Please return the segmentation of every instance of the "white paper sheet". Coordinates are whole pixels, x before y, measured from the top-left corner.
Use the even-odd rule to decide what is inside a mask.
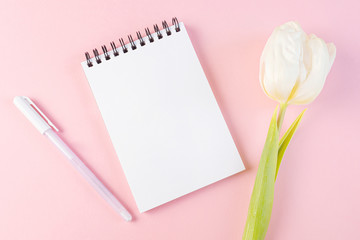
[[[129,52],[124,54],[119,47],[120,55],[116,57],[110,52],[111,60],[106,61],[101,55],[102,63],[98,64],[92,59],[94,66],[89,68],[84,61],[82,65],[100,110],[140,212],[146,211],[243,170],[244,166],[194,50],[183,23],[180,24],[181,31],[175,32],[174,26],[170,27],[172,33],[169,37],[162,29],[163,38],[158,40],[155,33],[151,36],[156,40],[151,44],[147,37],[143,37],[147,45],[143,46],[136,40],[137,49],[132,51],[128,44]]]

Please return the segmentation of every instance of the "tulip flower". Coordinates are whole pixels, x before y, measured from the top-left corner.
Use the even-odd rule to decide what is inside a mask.
[[[268,40],[263,51],[260,62],[260,83],[265,93],[271,98],[281,103],[296,104],[305,104],[309,103],[315,99],[323,88],[326,78],[335,59],[336,49],[333,43],[327,44],[321,39],[317,37],[313,34],[307,35],[296,22],[289,22],[276,28]]]
[[[274,195],[274,187],[280,164],[284,155],[286,149],[302,118],[305,110],[299,115],[279,141],[279,135],[286,109],[289,104],[307,104],[313,101],[320,93],[335,59],[336,51],[334,44],[327,44],[321,39],[317,37],[313,34],[307,35],[296,22],[288,22],[276,28],[268,40],[261,56],[259,77],[262,88],[266,95],[280,103],[280,109],[277,115],[277,108],[273,115],[265,144],[261,157],[250,202],[247,220],[243,236],[243,240],[261,240],[265,238],[271,215]]]
[[[324,85],[325,81],[334,61],[336,53],[336,49],[333,43],[327,44],[321,39],[312,34],[308,35],[304,32],[298,23],[294,22],[288,22],[276,28],[268,40],[263,51],[260,61],[260,70],[259,77],[262,88],[266,95],[280,103],[280,117],[278,121],[278,128],[280,128],[283,120],[284,113],[288,104],[307,104],[313,101],[320,93]]]

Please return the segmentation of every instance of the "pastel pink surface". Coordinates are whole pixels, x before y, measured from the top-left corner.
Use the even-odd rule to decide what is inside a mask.
[[[262,92],[258,79],[259,58],[263,47],[274,27],[290,20],[297,20],[308,33],[314,33],[337,46],[337,58],[321,94],[309,108],[285,155],[276,185],[274,208],[267,238],[280,240],[313,239],[359,239],[360,199],[359,123],[360,83],[359,76],[360,34],[357,30],[360,19],[357,1],[252,1],[142,1],[69,1],[48,1],[4,0],[0,12],[1,45],[0,70],[0,153],[0,239],[26,239],[30,240],[61,239],[135,239],[189,239],[226,240],[241,239],[256,171],[271,115],[276,103],[266,97]],[[170,20],[174,15],[186,24],[190,36],[247,168],[244,172],[231,177],[140,215],[129,188],[80,64],[84,59],[83,53],[156,23],[160,24],[163,19]],[[15,95],[25,95],[33,99],[49,116],[62,131],[61,136],[127,207],[136,218],[132,223],[125,223],[87,184],[56,149],[30,125],[11,102]],[[284,123],[287,128],[304,106],[289,107]]]

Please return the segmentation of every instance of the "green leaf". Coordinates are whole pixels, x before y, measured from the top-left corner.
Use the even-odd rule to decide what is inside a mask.
[[[276,181],[276,179],[281,162],[287,147],[291,140],[304,114],[307,109],[305,109],[295,120],[283,136],[280,141],[278,152],[277,163],[275,179]]]
[[[259,164],[255,182],[249,206],[247,220],[243,235],[243,240],[263,240],[265,237],[271,216],[274,194],[275,175],[278,156],[279,136],[276,117],[277,107],[271,121],[267,137],[261,157]]]

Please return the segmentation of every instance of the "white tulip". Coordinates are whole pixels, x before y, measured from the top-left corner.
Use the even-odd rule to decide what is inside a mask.
[[[314,100],[319,94],[323,87],[327,76],[335,59],[336,51],[334,44],[327,44],[321,39],[317,37],[313,34],[307,35],[296,22],[289,22],[276,28],[268,40],[263,51],[260,62],[260,79],[261,85],[265,93],[271,98],[278,101],[282,104],[307,104]]]

